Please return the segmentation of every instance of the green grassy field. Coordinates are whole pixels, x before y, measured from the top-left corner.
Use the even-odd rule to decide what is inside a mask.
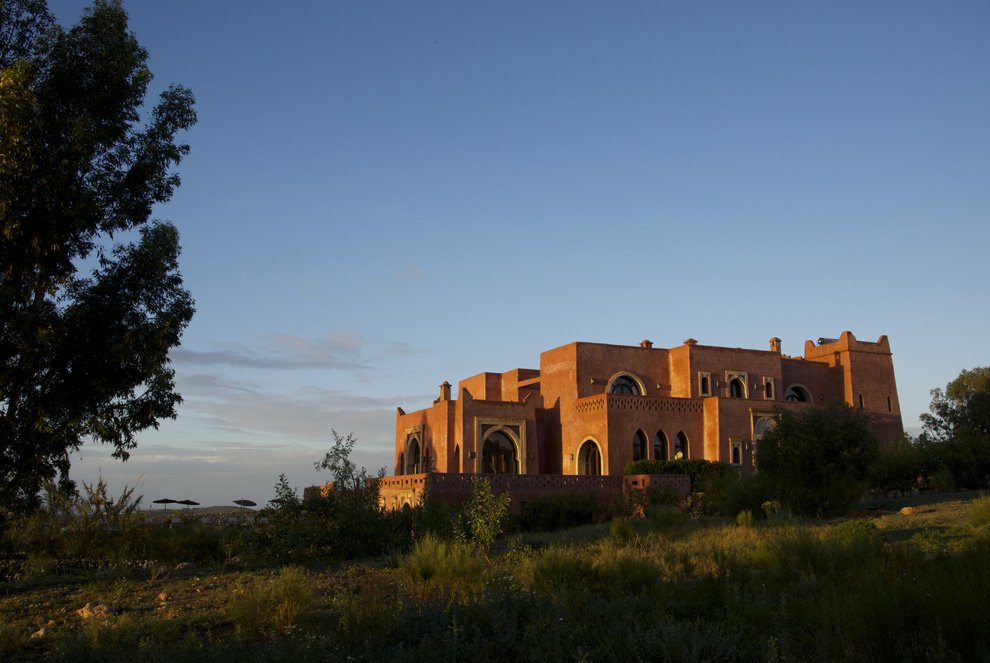
[[[990,499],[956,495],[875,502],[861,512],[872,517],[821,522],[778,518],[743,527],[726,519],[661,518],[606,523],[546,534],[532,534],[500,540],[489,563],[477,550],[458,542],[421,538],[409,554],[327,567],[245,568],[232,564],[176,570],[174,565],[155,565],[129,572],[111,568],[76,576],[47,576],[43,571],[0,586],[0,660],[215,660],[239,657],[249,660],[296,660],[681,661],[967,661],[990,660],[986,602],[990,589]],[[83,620],[74,611],[98,600],[113,608],[110,616]],[[901,505],[911,505],[914,513],[901,515]]]

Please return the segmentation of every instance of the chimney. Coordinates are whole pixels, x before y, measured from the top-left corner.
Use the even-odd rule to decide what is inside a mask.
[[[641,341],[640,340],[639,347],[644,348],[653,348],[653,343],[649,340],[645,339]]]
[[[451,398],[451,385],[448,381],[444,381],[440,386],[440,400],[445,401],[449,401]]]
[[[697,345],[698,341],[694,338],[690,338],[686,340],[683,343],[688,346],[693,346]]]
[[[781,353],[781,339],[777,338],[778,337],[774,337],[769,340],[770,346],[770,352]]]

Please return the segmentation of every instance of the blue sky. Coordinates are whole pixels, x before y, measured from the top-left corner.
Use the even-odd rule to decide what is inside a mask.
[[[693,336],[704,344],[765,348],[771,335],[782,337],[785,354],[802,354],[804,340],[851,330],[861,339],[890,338],[906,427],[928,408],[929,393],[967,368],[987,364],[986,248],[990,243],[990,4],[983,2],[703,2],[292,2],[124,2],[139,41],[149,50],[156,94],[169,83],[187,84],[196,94],[199,123],[184,136],[193,149],[179,169],[184,184],[156,216],[174,221],[183,236],[182,272],[198,311],[173,359],[184,405],[178,419],[144,435],[127,464],[111,461],[101,446],[85,446],[73,469],[77,480],[110,479],[112,488],[138,482],[147,499],[169,497],[221,504],[243,497],[265,502],[280,471],[300,488],[322,479],[311,466],[326,447],[330,427],[359,436],[356,459],[370,468],[391,464],[395,405],[410,410],[429,405],[439,384],[487,371],[538,366],[539,352],[575,340],[633,344],[646,337],[667,348]],[[63,0],[50,3],[62,23],[75,22],[85,3]]]

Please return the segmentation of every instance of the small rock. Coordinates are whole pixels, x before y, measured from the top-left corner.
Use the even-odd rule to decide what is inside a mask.
[[[114,614],[113,608],[100,600],[95,602],[88,602],[81,608],[75,611],[78,616],[85,620],[96,618],[104,618]]]
[[[900,509],[899,514],[903,516],[910,516],[915,514],[915,508],[908,506],[906,506]]]
[[[189,562],[184,562],[176,565],[175,570],[177,571],[193,569],[196,567],[195,563]]]
[[[171,595],[164,591],[156,597],[156,601],[162,603],[169,601],[172,598]]]
[[[51,633],[51,628],[47,627],[42,627],[31,635],[31,638],[39,638],[47,636]]]

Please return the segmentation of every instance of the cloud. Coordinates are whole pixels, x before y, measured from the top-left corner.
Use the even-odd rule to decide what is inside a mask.
[[[282,333],[269,334],[261,340],[261,349],[252,349],[236,343],[229,343],[217,350],[197,350],[181,347],[172,351],[170,355],[175,364],[181,366],[223,366],[279,370],[320,369],[362,371],[371,369],[372,365],[362,358],[366,344],[363,336],[348,330],[335,330],[323,337],[313,341],[294,335]]]
[[[425,271],[421,266],[414,264],[410,264],[395,273],[395,278],[400,281],[408,282],[411,281],[417,281],[423,278]]]

